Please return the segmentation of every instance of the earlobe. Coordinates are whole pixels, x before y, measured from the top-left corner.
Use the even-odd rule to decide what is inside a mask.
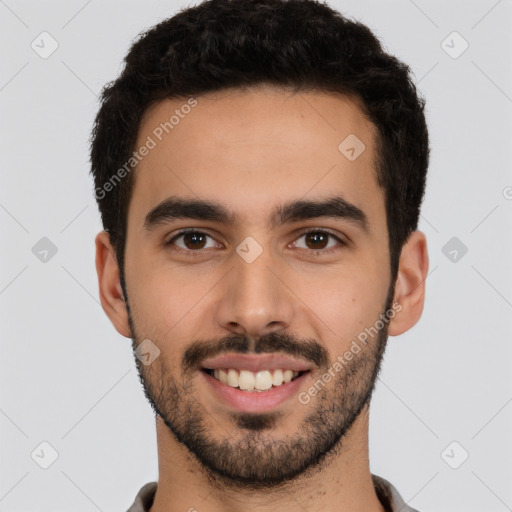
[[[425,282],[428,271],[428,254],[425,234],[419,231],[413,231],[401,251],[398,272],[395,289],[394,302],[401,306],[401,311],[390,321],[388,333],[392,336],[399,335],[408,330],[416,324],[420,318],[423,310],[425,294]]]
[[[102,307],[116,329],[121,335],[130,338],[131,334],[128,318],[128,313],[123,292],[120,283],[120,273],[114,249],[110,242],[110,238],[107,232],[103,231],[97,234],[95,241],[96,249],[96,267],[98,279],[100,299]]]

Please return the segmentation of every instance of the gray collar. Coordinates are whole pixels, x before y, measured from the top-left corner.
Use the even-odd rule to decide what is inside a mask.
[[[407,505],[395,487],[388,481],[381,477],[372,474],[372,480],[379,500],[382,504],[387,512],[419,512],[412,508]],[[127,512],[148,512],[153,503],[157,487],[157,482],[149,482],[142,487],[138,493],[133,503]]]

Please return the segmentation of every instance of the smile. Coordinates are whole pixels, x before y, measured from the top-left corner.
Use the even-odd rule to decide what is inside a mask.
[[[314,368],[314,364],[308,361],[277,353],[273,354],[232,354],[221,355],[202,361],[198,368],[206,394],[206,400],[212,403],[219,403],[231,410],[248,413],[260,413],[269,412],[287,404],[293,404],[298,394],[307,384]]]
[[[303,372],[287,369],[276,369],[262,370],[255,372],[249,370],[229,368],[223,369],[211,369],[205,368],[204,371],[222,383],[234,388],[249,392],[260,392],[268,390],[274,387],[278,387],[290,382],[300,376]]]

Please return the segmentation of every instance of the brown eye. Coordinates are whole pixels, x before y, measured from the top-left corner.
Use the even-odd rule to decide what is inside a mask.
[[[306,245],[311,249],[325,249],[330,235],[326,234],[322,232],[312,232],[305,235]]]
[[[196,232],[186,233],[182,235],[184,244],[187,248],[192,250],[204,248],[206,236],[202,233]]]
[[[310,230],[310,231],[303,233],[298,240],[304,238],[305,246],[299,245],[297,241],[293,243],[295,247],[303,249],[309,249],[310,252],[322,254],[337,250],[342,246],[346,246],[345,242],[335,235],[327,231],[321,230]],[[330,239],[339,244],[336,243],[329,245]]]
[[[179,233],[165,244],[167,246],[175,246],[177,247],[186,253],[199,252],[203,249],[216,246],[214,240],[210,247],[206,245],[209,238],[213,240],[211,236],[203,232],[195,230],[189,230],[187,231],[183,231]],[[178,239],[182,239],[182,244],[177,243]]]

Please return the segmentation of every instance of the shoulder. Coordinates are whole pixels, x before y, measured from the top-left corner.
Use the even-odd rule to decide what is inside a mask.
[[[148,512],[152,505],[157,488],[157,482],[149,482],[142,487],[137,494],[133,503],[127,511],[128,512]]]
[[[387,480],[379,476],[372,474],[372,479],[377,496],[385,508],[387,512],[420,512],[415,509],[408,506],[403,499],[396,488]]]

